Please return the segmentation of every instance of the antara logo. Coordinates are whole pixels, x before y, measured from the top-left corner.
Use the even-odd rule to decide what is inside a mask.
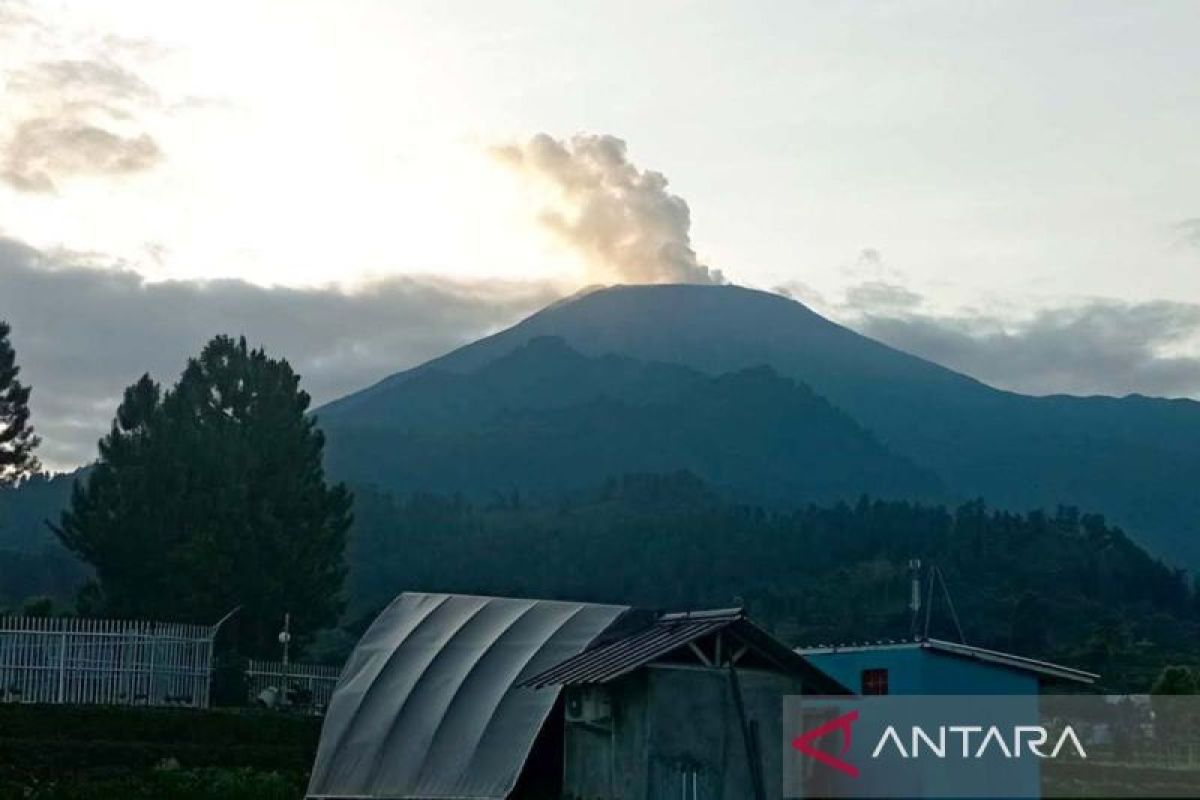
[[[887,725],[871,752],[870,759],[877,759],[891,751],[906,759],[915,759],[927,755],[937,759],[955,758],[980,759],[992,754],[1010,758],[1020,758],[1026,751],[1038,758],[1057,758],[1066,747],[1082,759],[1087,759],[1087,754],[1072,727],[1068,725],[1061,730],[1052,749],[1047,753],[1046,747],[1051,738],[1050,730],[1042,726],[1014,726],[1007,738],[999,726],[956,725],[938,726],[934,735],[921,726],[913,726],[906,741],[893,725]],[[860,772],[857,766],[844,759],[852,744],[852,726],[860,718],[859,710],[853,710],[806,732],[792,741],[792,747],[809,757],[851,777],[858,777]],[[816,741],[834,733],[841,733],[841,745],[836,755],[813,746]]]
[[[902,758],[919,758],[923,749],[937,759],[947,758],[948,740],[958,739],[959,747],[950,750],[951,754],[960,753],[962,758],[982,758],[994,751],[1006,758],[1021,758],[1024,749],[1038,758],[1057,758],[1065,746],[1070,745],[1081,759],[1086,759],[1087,755],[1072,727],[1068,725],[1061,732],[1051,752],[1043,751],[1051,734],[1044,726],[1015,726],[1007,740],[998,726],[951,725],[938,727],[936,737],[931,736],[923,727],[913,725],[907,750],[895,726],[888,725],[871,754],[872,759],[878,758],[890,744]],[[979,734],[978,747],[972,747],[972,736]]]
[[[844,756],[848,751],[852,742],[852,725],[859,719],[859,711],[853,710],[805,733],[793,740],[792,746],[806,755],[852,777],[858,777],[860,771],[854,765],[813,746],[813,742],[835,731],[840,731],[842,735],[840,755]]]

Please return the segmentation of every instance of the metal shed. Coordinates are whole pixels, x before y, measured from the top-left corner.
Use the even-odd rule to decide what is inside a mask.
[[[593,800],[657,800],[664,797],[685,800],[763,800],[781,797],[782,706],[785,694],[847,694],[842,685],[752,623],[739,608],[657,616],[636,627],[632,615],[593,647],[526,681],[529,687],[565,687],[565,707],[563,797]]]
[[[557,687],[535,690],[524,685],[526,680],[582,652],[629,609],[623,606],[441,594],[403,593],[386,608],[366,632],[345,666],[329,705],[307,794],[308,798],[506,798],[513,794],[560,693]]]

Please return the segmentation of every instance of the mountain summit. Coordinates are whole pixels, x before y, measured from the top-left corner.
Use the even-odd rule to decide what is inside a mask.
[[[635,418],[655,403],[654,393],[675,380],[677,415],[662,416],[660,438],[675,430],[674,455],[656,460],[654,466],[695,469],[700,439],[724,439],[728,450],[709,452],[708,479],[751,499],[808,501],[803,486],[824,486],[821,494],[913,492],[926,498],[935,490],[948,500],[982,496],[995,505],[1021,510],[1070,504],[1106,514],[1159,555],[1181,565],[1200,566],[1200,498],[1193,477],[1200,473],[1200,402],[1139,397],[1032,397],[1004,391],[850,331],[786,297],[734,286],[652,285],[603,288],[560,301],[514,326],[323,407],[317,411],[330,437],[331,470],[359,477],[364,469],[385,487],[391,483],[381,455],[389,451],[413,465],[455,463],[455,456],[442,448],[456,436],[479,439],[482,424],[497,448],[510,448],[509,461],[497,460],[493,467],[520,460],[520,450],[557,430],[566,449],[575,435],[594,434],[612,445],[599,463],[586,448],[559,462],[562,477],[648,467],[646,449],[661,443],[635,435]],[[743,469],[735,453],[752,451],[770,438],[768,430],[739,428],[756,419],[769,419],[781,432],[859,429],[849,440],[792,441],[796,459],[771,462],[770,468],[792,475],[770,491],[754,493],[767,462]],[[761,404],[767,390],[726,392],[724,411],[701,424],[699,410],[726,381],[752,380],[738,373],[765,367],[759,382],[782,381],[779,407]],[[863,462],[858,473],[848,467],[858,456],[904,464],[908,479]],[[598,418],[597,404],[624,404],[628,418]],[[856,450],[846,444],[861,433],[873,444]],[[822,483],[819,474],[835,465],[840,479]],[[495,474],[495,490],[512,483],[505,474]],[[563,371],[565,360],[586,377]],[[548,398],[570,398],[547,408]],[[601,438],[601,424],[616,426]],[[738,449],[739,432],[751,437]],[[482,422],[480,403],[491,408]]]

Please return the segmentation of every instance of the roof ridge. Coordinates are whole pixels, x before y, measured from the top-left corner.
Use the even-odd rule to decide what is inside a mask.
[[[671,621],[717,619],[728,619],[732,620],[745,618],[745,611],[742,606],[725,608],[695,610],[663,613],[655,622]]]

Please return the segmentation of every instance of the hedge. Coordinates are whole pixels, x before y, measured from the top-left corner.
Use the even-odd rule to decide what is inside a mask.
[[[307,773],[311,765],[320,731],[320,719],[268,711],[227,709],[206,711],[128,707],[29,705],[0,705],[0,781],[30,782],[79,774],[119,776],[132,770],[145,770],[168,764],[187,770],[216,768]]]
[[[231,769],[208,768],[196,770],[166,769],[131,771],[115,776],[69,776],[29,782],[0,782],[0,800],[124,800],[296,800],[304,795],[306,776],[302,773],[265,772],[249,768]]]

